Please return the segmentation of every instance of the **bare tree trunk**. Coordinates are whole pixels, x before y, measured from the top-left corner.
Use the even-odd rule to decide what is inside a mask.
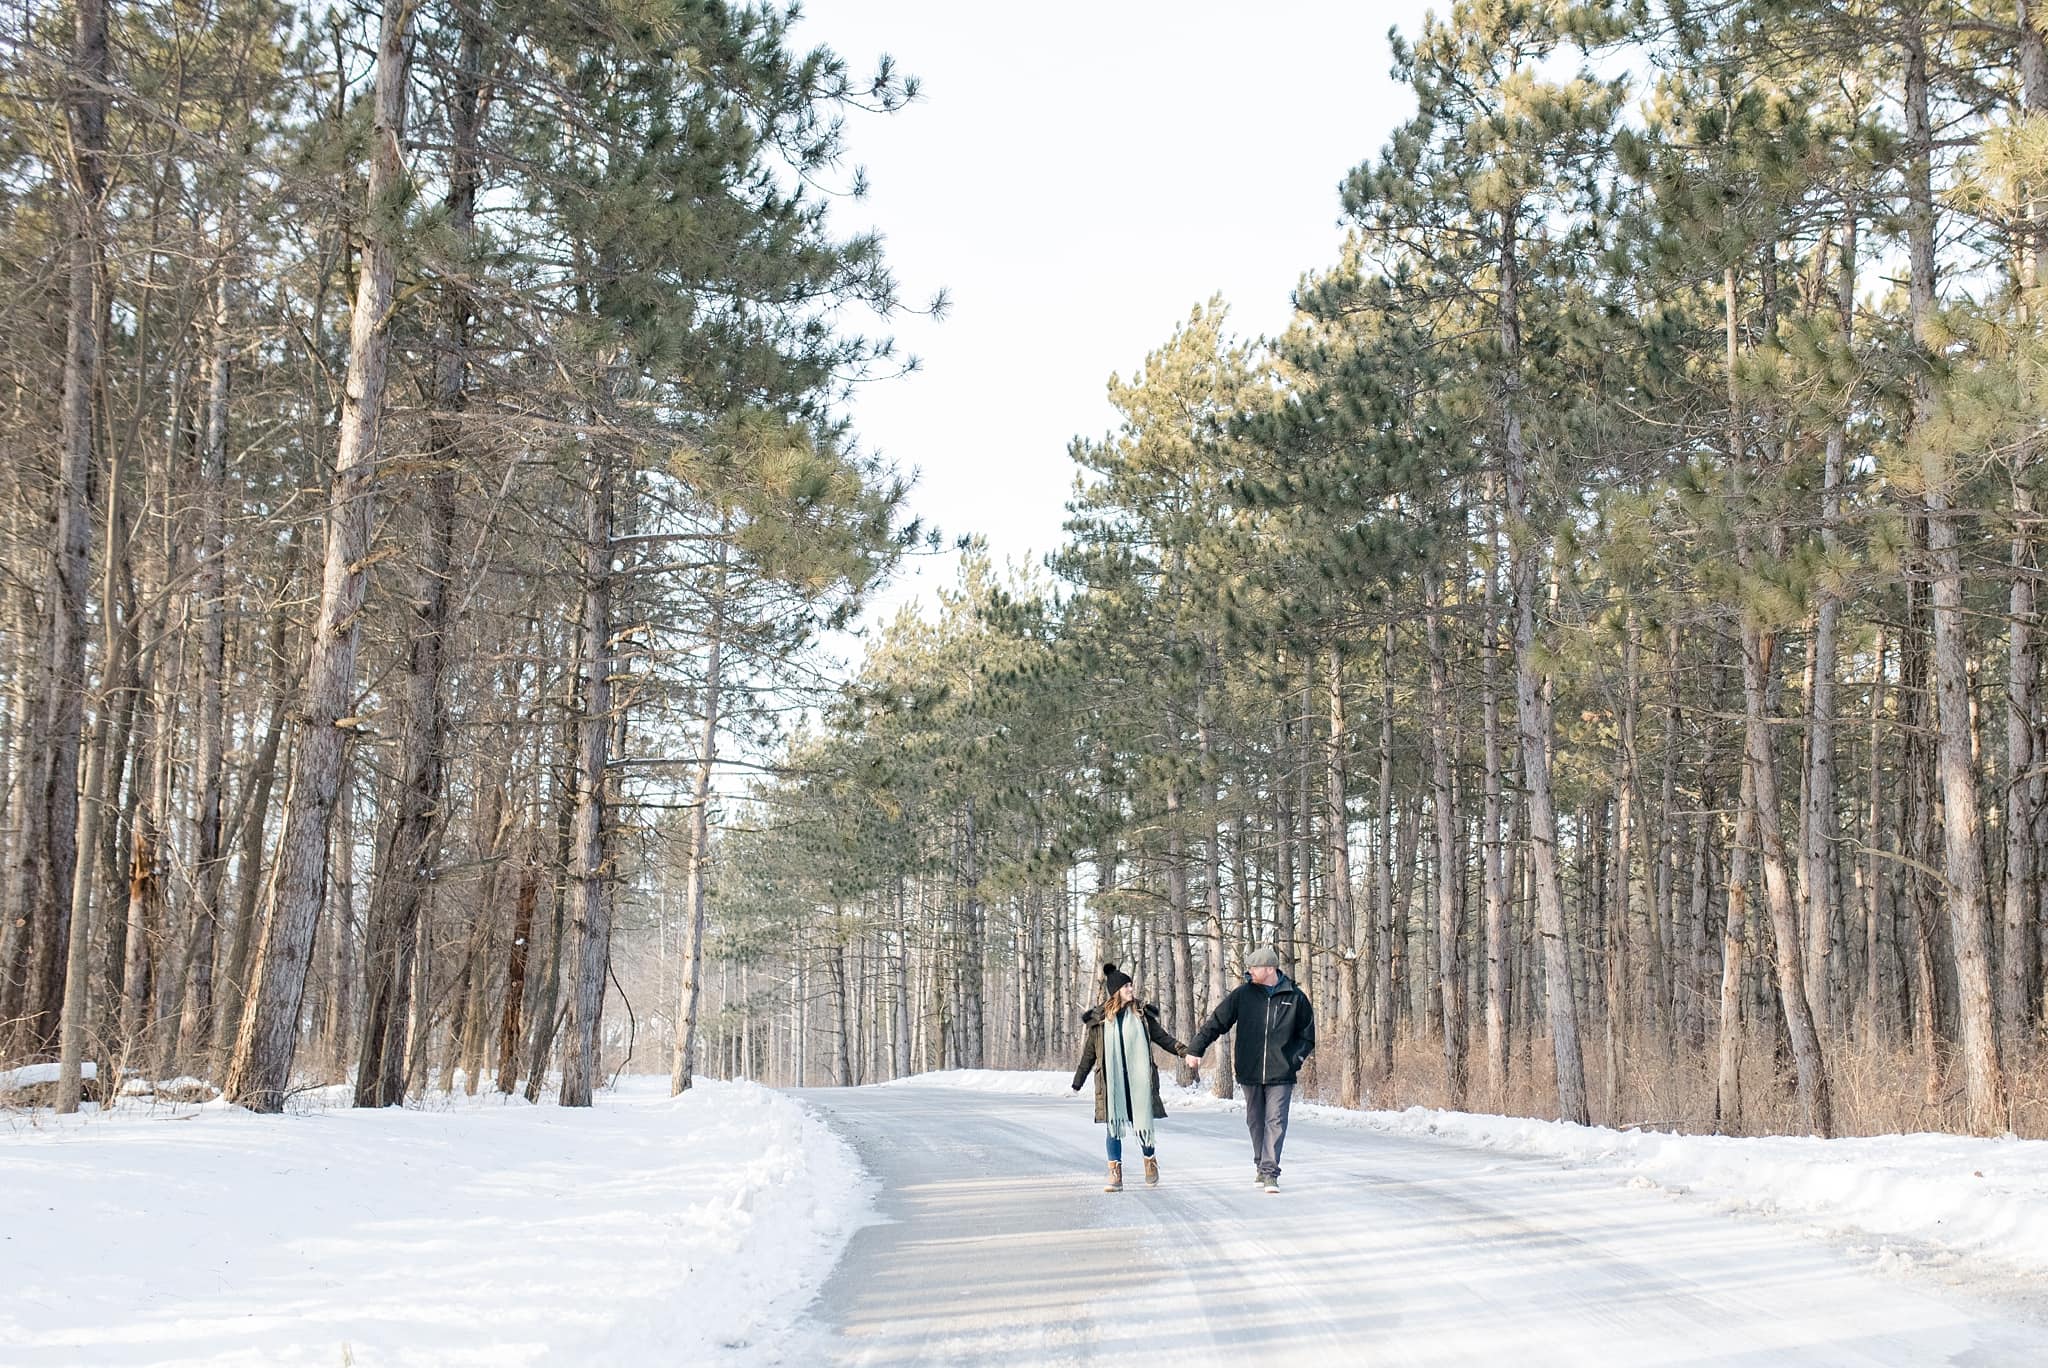
[[[185,951],[170,982],[158,1070],[161,1077],[173,1074],[183,1041],[202,1048],[211,1031],[212,964],[220,927],[221,896],[226,868],[223,837],[224,699],[226,624],[225,585],[226,457],[233,358],[228,260],[225,244],[215,288],[213,330],[209,340],[207,413],[199,459],[200,533],[193,563],[190,603],[200,623],[194,775],[196,789],[192,842],[193,914]]]
[[[1181,829],[1183,810],[1179,780],[1177,776],[1168,784],[1165,796],[1167,859],[1164,873],[1167,896],[1167,932],[1172,993],[1168,1005],[1176,1037],[1183,1041],[1192,1039],[1197,1015],[1189,934],[1184,841]],[[1183,1059],[1175,1064],[1176,1079],[1184,1087],[1194,1078]]]
[[[299,1031],[299,1011],[326,873],[327,825],[337,793],[354,692],[354,666],[375,516],[374,487],[396,269],[396,247],[385,228],[403,192],[402,160],[412,4],[393,0],[384,9],[380,34],[366,218],[336,465],[329,491],[322,590],[306,678],[304,730],[295,742],[286,816],[260,950],[224,1092],[231,1100],[261,1112],[282,1110]]]
[[[350,1042],[355,1018],[351,989],[356,975],[355,952],[355,889],[356,883],[354,761],[352,756],[346,765],[335,816],[329,894],[333,935],[332,973],[324,1034],[329,1066],[335,1078],[346,1080]]]
[[[435,407],[429,423],[433,451],[424,506],[424,552],[414,593],[398,803],[378,864],[365,937],[364,1027],[356,1077],[355,1106],[376,1107],[401,1104],[408,1070],[403,1055],[405,945],[416,937],[423,900],[438,863],[447,725],[446,660],[462,413],[468,394],[467,350],[471,311],[466,289],[454,279],[441,285],[442,317],[436,342]],[[461,252],[473,236],[478,179],[477,150],[482,42],[475,23],[466,19],[458,48],[454,97],[450,113],[453,142],[448,212],[450,229]],[[426,1022],[414,1021],[414,1032],[425,1032]]]
[[[612,460],[608,454],[593,456],[585,552],[580,715],[577,724],[576,807],[570,845],[569,908],[573,939],[560,1105],[589,1107],[599,1065],[596,1025],[603,1001],[610,940],[609,903],[605,895],[605,786],[611,716],[612,630]]]
[[[1220,1003],[1228,990],[1223,900],[1221,887],[1220,832],[1217,810],[1220,799],[1212,763],[1211,701],[1205,679],[1197,696],[1198,746],[1206,812],[1205,871],[1205,895],[1207,919],[1208,1002]],[[1212,1095],[1226,1099],[1234,1094],[1234,1062],[1229,1051],[1221,1051],[1210,1081]],[[1213,648],[1205,649],[1205,672],[1214,666]]]
[[[1499,675],[1500,639],[1498,592],[1499,549],[1496,526],[1489,524],[1484,586],[1482,664],[1484,795],[1482,849],[1485,909],[1486,1019],[1489,1098],[1495,1109],[1506,1109],[1509,1076],[1509,992],[1511,972],[1509,933],[1510,890],[1504,851],[1503,762]]]
[[[1615,786],[1617,794],[1608,926],[1607,1025],[1610,1123],[1621,1124],[1623,1062],[1622,1049],[1631,1031],[1630,1008],[1642,995],[1636,991],[1634,866],[1639,803],[1640,758],[1637,747],[1640,701],[1640,642],[1636,615],[1632,604],[1624,613],[1623,674]]]
[[[1295,877],[1293,862],[1294,813],[1291,798],[1292,789],[1285,770],[1293,751],[1291,736],[1292,728],[1285,714],[1287,694],[1282,690],[1281,717],[1275,721],[1274,736],[1276,771],[1273,789],[1274,815],[1274,943],[1289,965],[1297,965],[1300,958],[1298,942],[1299,931],[1294,909]]]
[[[2017,461],[2013,481],[2014,527],[2009,557],[2013,572],[2008,607],[2007,737],[2005,779],[2005,866],[2000,1027],[2011,1051],[2030,1035],[2036,942],[2033,912],[2036,906],[2037,852],[2034,841],[2033,692],[2037,667],[2032,631],[2036,611],[2031,527],[2033,499]]]
[[[894,1001],[892,1005],[892,1064],[896,1078],[909,1076],[912,1070],[912,1043],[910,956],[906,881],[899,871],[896,881],[896,919],[894,952],[892,965]]]
[[[106,774],[110,753],[120,745],[109,737],[109,714],[120,706],[127,688],[133,624],[117,622],[115,578],[119,552],[121,486],[125,475],[122,453],[117,447],[108,474],[108,534],[101,599],[107,636],[96,741],[88,753],[82,800],[77,807],[76,846],[70,900],[60,1041],[60,1071],[53,1108],[59,1114],[75,1114],[81,1102],[82,1071],[92,980],[91,953],[95,876],[93,857],[99,846],[102,816],[114,797]]]
[[[965,934],[958,964],[960,975],[959,1019],[961,1027],[961,1066],[978,1069],[986,1065],[986,1012],[984,970],[986,951],[986,917],[980,878],[979,843],[975,804],[971,801],[966,806],[964,825],[964,903]],[[1182,935],[1182,954],[1187,953]]]
[[[1895,911],[1887,894],[1891,886],[1892,866],[1886,846],[1884,786],[1884,751],[1879,739],[1886,707],[1888,640],[1886,630],[1881,626],[1877,635],[1868,732],[1867,802],[1865,820],[1868,853],[1864,865],[1863,905],[1865,949],[1862,1014],[1866,1041],[1889,1040],[1897,1024],[1887,1002],[1880,965],[1886,927],[1890,925]]]
[[[1824,575],[1818,599],[1808,665],[1813,683],[1809,692],[1801,860],[1801,890],[1806,931],[1806,971],[1819,1024],[1824,1027],[1835,1017],[1834,985],[1840,975],[1834,962],[1842,915],[1839,864],[1835,854],[1838,837],[1834,727],[1840,596]],[[1821,509],[1823,546],[1831,562],[1840,555],[1841,487],[1846,474],[1846,418],[1838,418],[1829,428],[1825,449]],[[1842,343],[1846,348],[1852,335],[1856,274],[1856,215],[1853,209],[1846,215],[1836,302]]]
[[[1744,1122],[1740,1084],[1740,1063],[1745,1029],[1742,1010],[1751,855],[1754,832],[1755,804],[1752,759],[1745,751],[1736,820],[1729,849],[1726,922],[1724,927],[1719,1006],[1718,1055],[1714,1124],[1716,1134],[1740,1134]]]
[[[224,1072],[245,1001],[249,959],[258,920],[258,902],[265,879],[265,836],[288,702],[287,665],[283,654],[289,582],[288,576],[274,606],[270,641],[274,673],[265,734],[237,800],[237,809],[228,827],[235,832],[242,855],[236,914],[219,1004],[215,1003],[206,960],[194,963],[192,1005],[198,1012],[199,1034],[191,1036],[195,1049],[207,1036],[206,1022],[211,1014],[213,1067],[216,1078]]]
[[[1550,707],[1542,692],[1543,680],[1536,638],[1535,609],[1544,538],[1532,522],[1530,475],[1515,399],[1519,391],[1520,341],[1517,289],[1516,231],[1518,210],[1505,209],[1500,254],[1500,327],[1503,361],[1509,372],[1503,436],[1507,478],[1508,518],[1513,566],[1517,713],[1538,924],[1544,950],[1549,1024],[1556,1067],[1560,1119],[1582,1125],[1590,1123],[1574,980],[1567,942],[1561,878],[1557,863],[1558,835],[1550,766],[1552,736]]]
[[[1781,821],[1770,713],[1773,688],[1775,641],[1752,608],[1742,613],[1745,701],[1745,758],[1752,794],[1767,910],[1771,920],[1778,988],[1797,1069],[1800,1101],[1809,1130],[1824,1137],[1833,1133],[1831,1093],[1824,1056],[1809,1004],[1797,910],[1789,878]],[[1723,272],[1730,457],[1740,490],[1745,479],[1747,459],[1744,423],[1736,375],[1738,355],[1737,272],[1732,264]],[[1755,573],[1747,522],[1738,522],[1735,536],[1737,559],[1745,573]]]
[[[30,952],[26,990],[26,1039],[39,1054],[58,1044],[63,1003],[76,987],[80,1002],[75,1021],[63,1021],[58,1106],[64,1112],[77,1107],[86,976],[84,931],[73,924],[80,878],[89,894],[98,812],[80,809],[77,772],[84,714],[88,584],[92,535],[90,494],[95,457],[94,402],[100,381],[103,307],[99,285],[103,254],[108,55],[106,0],[81,0],[76,9],[72,69],[64,96],[68,143],[69,275],[61,407],[61,463],[56,495],[55,546],[48,592],[45,689],[36,749],[47,758],[36,767],[41,786],[24,811],[22,883]],[[119,479],[108,479],[108,508],[114,509]],[[110,518],[108,560],[112,563],[117,520]],[[101,608],[112,624],[111,598]]]
[[[1335,1018],[1338,1037],[1338,1106],[1355,1109],[1361,1102],[1361,1063],[1359,1051],[1357,927],[1352,895],[1349,852],[1348,775],[1345,757],[1348,737],[1340,648],[1333,642],[1326,651],[1326,686],[1328,729],[1325,765],[1328,856],[1328,893],[1332,918],[1331,931],[1338,959],[1339,982]]]
[[[117,578],[124,558],[122,500],[126,476],[125,445],[114,446],[106,475],[106,532],[100,602],[105,641],[96,742],[89,755],[82,803],[77,803],[73,855],[60,1034],[60,1070],[53,1106],[58,1114],[74,1114],[80,1107],[92,980],[91,949],[94,920],[95,860],[104,812],[114,799],[114,786],[106,777],[110,756],[126,744],[109,737],[109,712],[136,702],[130,675],[137,627],[131,615],[123,622]],[[83,103],[97,106],[93,114],[73,112],[74,138],[74,163],[81,186],[93,186],[95,198],[79,210],[88,217],[89,259],[81,261],[74,250],[73,268],[89,272],[85,295],[96,312],[88,331],[98,333],[97,278],[99,253],[98,173],[84,170],[87,160],[96,165],[104,145],[105,96],[95,92],[82,96]],[[106,12],[102,0],[88,0],[79,8],[77,50],[83,81],[104,81],[106,72]],[[90,434],[74,439],[70,390],[75,376],[67,359],[66,376],[65,446],[67,471],[80,454],[89,471],[93,444]],[[91,356],[81,382],[89,388],[97,384],[97,340],[83,344]],[[71,548],[60,534],[60,561],[70,560]],[[89,395],[84,401],[84,420],[89,423],[92,405]],[[59,603],[57,613],[69,617],[71,606]],[[82,602],[76,624],[83,637]],[[72,306],[77,307],[79,293],[74,284]],[[53,848],[51,869],[61,864]]]
[[[1373,999],[1373,1032],[1376,1077],[1383,1082],[1392,1076],[1397,1025],[1397,957],[1395,869],[1393,734],[1394,695],[1392,626],[1388,623],[1381,631],[1381,663],[1382,683],[1376,800],[1377,804],[1378,851],[1374,866]],[[1347,863],[1344,882],[1349,882]]]
[[[518,1048],[521,1036],[521,1016],[538,888],[538,869],[529,861],[522,867],[509,952],[503,1002],[500,1018],[495,1082],[498,1091],[508,1096],[516,1090],[518,1075]]]
[[[704,708],[697,761],[693,777],[686,882],[685,936],[670,1094],[677,1095],[692,1085],[704,938],[707,930],[705,877],[710,857],[709,805],[718,743],[727,587],[726,545],[721,541],[711,600],[711,614],[706,641],[706,661],[702,695]]]
[[[2000,1055],[1991,964],[1991,928],[1981,848],[1981,824],[1972,749],[1966,608],[1956,518],[1951,505],[1958,474],[1937,440],[1922,443],[1919,476],[1927,530],[1927,574],[1932,598],[1937,768],[1942,801],[1947,910],[1959,990],[1959,1020],[1970,1131],[1995,1134],[2008,1124],[2008,1100]],[[1935,312],[1935,215],[1931,169],[1933,137],[1929,113],[1928,63],[1921,11],[1908,7],[1904,31],[1907,210],[1905,214],[1911,267],[1909,297],[1915,343],[1929,359],[1937,348]],[[1915,425],[1924,429],[1936,420],[1933,380],[1923,371],[1915,385]]]
[[[2036,771],[2036,749],[2033,731],[2034,690],[2039,664],[2034,634],[2037,605],[2032,527],[2033,494],[2025,476],[2026,456],[2014,457],[2012,479],[2014,495],[2010,563],[2007,717],[2006,867],[2004,892],[2002,1029],[2011,1050],[2031,1036],[2041,934],[2048,934],[2048,921],[2035,926],[2041,895],[2035,828],[2041,817],[2043,779]],[[2032,0],[2017,0],[2016,16],[2024,107],[2032,115],[2048,112],[2048,43],[2034,18]],[[2048,207],[2037,184],[2026,201],[2027,231],[2022,248],[2022,286],[2029,295],[2037,293],[2043,282],[2044,259],[2048,259]]]
[[[532,1021],[532,1032],[525,1097],[530,1102],[539,1102],[560,1021],[560,978],[565,956],[566,918],[570,890],[566,887],[576,810],[580,786],[571,775],[556,780],[555,852],[551,869],[561,873],[551,892],[551,921],[546,972],[540,978]],[[578,724],[574,717],[570,718],[567,752],[573,756]],[[576,686],[571,684],[571,711],[576,707]]]
[[[1681,699],[1679,627],[1667,623],[1665,652],[1667,681],[1666,722],[1658,810],[1659,822],[1654,848],[1655,869],[1654,924],[1651,937],[1652,968],[1647,978],[1650,1000],[1645,1007],[1645,1024],[1655,1035],[1659,1051],[1668,1057],[1678,1014],[1675,1002],[1679,977],[1675,895],[1678,852],[1684,841],[1683,825],[1676,814],[1679,743],[1684,721]]]
[[[139,768],[135,779],[139,798],[131,829],[127,911],[122,960],[119,1042],[124,1051],[141,1060],[152,1060],[156,1024],[150,1009],[153,985],[161,989],[162,969],[153,963],[163,927],[163,872],[162,823],[170,805],[175,756],[171,743],[176,731],[173,718],[163,717],[151,680],[157,644],[163,639],[161,629],[154,634],[136,674],[137,720],[133,738]]]
[[[1464,973],[1460,950],[1462,939],[1462,905],[1458,895],[1457,876],[1461,866],[1457,844],[1457,814],[1453,795],[1448,668],[1442,631],[1443,587],[1441,571],[1433,568],[1424,573],[1429,680],[1432,765],[1432,804],[1435,815],[1438,967],[1438,988],[1441,1002],[1447,1107],[1461,1110],[1467,1101],[1468,1064],[1465,1046],[1465,1014]]]
[[[838,941],[831,947],[828,962],[833,978],[835,1010],[835,1039],[834,1046],[835,1082],[840,1087],[854,1086],[852,1055],[850,1050],[851,1022],[849,1007],[850,988],[844,941]],[[834,908],[835,923],[843,919],[843,909]]]

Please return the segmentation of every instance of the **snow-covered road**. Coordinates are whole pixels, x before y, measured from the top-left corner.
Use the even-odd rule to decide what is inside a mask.
[[[1247,1362],[1398,1364],[1735,1364],[2048,1365],[2048,1330],[2015,1305],[1987,1303],[1927,1278],[1893,1273],[1779,1222],[1719,1213],[1706,1203],[1618,1185],[1608,1173],[1304,1120],[1289,1135],[1281,1197],[1256,1192],[1241,1117],[1224,1111],[1178,1112],[1162,1124],[1162,1187],[1102,1194],[1100,1137],[1085,1096],[1002,1095],[951,1087],[903,1086],[803,1094],[881,1182],[880,1221],[857,1232],[812,1309],[803,1360],[876,1364],[918,1361],[1030,1365],[1132,1358],[1175,1365]]]

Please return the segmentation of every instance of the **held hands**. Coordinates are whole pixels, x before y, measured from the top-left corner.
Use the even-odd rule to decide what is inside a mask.
[[[1200,1055],[1192,1054],[1187,1054],[1184,1057],[1186,1063],[1189,1068],[1199,1070],[1202,1063],[1202,1059]]]

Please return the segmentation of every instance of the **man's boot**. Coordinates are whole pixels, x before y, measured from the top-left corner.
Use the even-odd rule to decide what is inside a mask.
[[[1104,1187],[1104,1192],[1119,1192],[1123,1191],[1122,1166],[1119,1161],[1108,1161],[1108,1180]]]
[[[1145,1156],[1144,1161],[1144,1171],[1145,1181],[1148,1186],[1157,1186],[1159,1182],[1159,1169],[1156,1156]]]

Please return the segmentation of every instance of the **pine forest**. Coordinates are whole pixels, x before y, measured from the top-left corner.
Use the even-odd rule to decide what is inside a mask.
[[[54,1062],[60,1112],[136,1078],[277,1112],[299,1090],[345,1083],[361,1108],[458,1088],[585,1105],[621,1071],[815,1086],[1070,1063],[1106,958],[1130,967],[1182,1041],[1268,942],[1318,1005],[1307,1092],[1343,1107],[1437,1107],[1723,1134],[2048,1133],[2048,685],[2041,608],[2048,472],[2048,21],[2029,0],[1448,0],[1393,45],[1412,116],[1328,175],[1342,253],[1304,262],[1285,329],[1253,336],[1212,296],[1106,381],[1115,426],[1074,438],[1064,542],[1028,562],[918,516],[916,482],[857,429],[849,396],[912,368],[891,328],[948,302],[909,295],[861,212],[860,134],[922,98],[911,73],[814,45],[780,1],[15,0],[0,31],[0,1065]],[[877,608],[913,560],[958,569],[935,602]],[[1199,1081],[1230,1094],[1227,1050]]]

